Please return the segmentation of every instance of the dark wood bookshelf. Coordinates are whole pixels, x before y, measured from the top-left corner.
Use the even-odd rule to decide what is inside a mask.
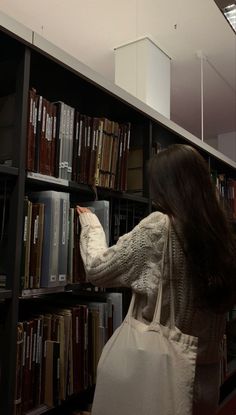
[[[90,296],[101,296],[105,297],[105,291],[93,286],[89,283],[69,283],[64,286],[50,287],[31,289],[25,289],[21,291],[19,298],[22,299],[30,299],[44,297],[42,296],[55,295],[61,293],[75,293],[78,295],[89,297]]]
[[[8,290],[3,288],[0,288],[0,300],[8,299],[12,298],[12,290]]]
[[[0,164],[0,176],[17,176],[19,173],[19,169],[15,167],[5,166],[7,165]]]
[[[99,197],[99,198],[104,197],[120,199],[126,199],[131,201],[138,202],[145,204],[147,204],[150,202],[149,201],[148,197],[145,197],[138,193],[129,193],[128,191],[124,192],[115,191],[113,190],[100,187],[97,187],[97,193]]]
[[[31,298],[29,299],[41,297],[45,295],[53,294],[57,294],[65,291],[65,287],[61,286],[62,287],[50,287],[46,288],[28,289],[22,290],[19,298],[22,299],[24,299]]]

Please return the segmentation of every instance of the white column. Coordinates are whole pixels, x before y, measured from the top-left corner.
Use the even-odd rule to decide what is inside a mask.
[[[154,41],[148,37],[144,37],[115,48],[115,83],[119,86],[138,98],[168,118],[170,118],[170,57],[159,48]]]

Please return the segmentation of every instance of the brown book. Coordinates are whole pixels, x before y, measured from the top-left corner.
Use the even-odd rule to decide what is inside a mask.
[[[78,331],[78,340],[79,358],[78,362],[79,370],[79,377],[78,381],[79,391],[80,392],[86,389],[88,385],[88,372],[87,365],[88,367],[87,360],[87,331],[86,333],[87,325],[87,314],[88,310],[86,305],[79,305],[78,308],[79,308]]]
[[[115,188],[116,181],[117,167],[118,158],[119,150],[119,136],[120,132],[119,125],[116,121],[115,123],[114,121],[112,129],[113,134],[112,149],[111,167],[110,184],[110,188],[114,190]]]
[[[109,174],[108,170],[109,156],[109,151],[110,133],[110,129],[111,121],[104,117],[103,122],[104,120],[103,131],[102,141],[101,156],[101,161],[99,179],[99,185],[103,187],[108,187],[107,182],[109,186]]]
[[[42,360],[41,379],[41,387],[40,402],[43,403],[44,401],[45,391],[44,384],[45,386],[46,368],[46,342],[47,340],[51,340],[51,330],[52,318],[52,314],[45,314],[44,316],[43,314],[43,319],[42,338]]]
[[[30,364],[30,375],[29,396],[29,407],[32,408],[36,405],[34,399],[36,391],[35,387],[36,377],[35,369],[36,367],[36,354],[37,338],[38,320],[39,319],[35,318],[32,320],[31,337],[31,343]]]
[[[44,98],[42,100],[41,130],[39,143],[40,147],[39,170],[40,174],[51,175],[51,158],[52,146],[53,124],[53,107],[51,103]]]
[[[54,104],[56,116],[56,127],[55,131],[56,135],[55,142],[55,147],[52,151],[52,153],[55,152],[54,157],[52,155],[52,165],[54,161],[54,176],[56,177],[60,177],[61,163],[61,151],[63,135],[63,130],[64,110],[64,103],[62,102],[55,102]]]
[[[29,411],[32,407],[32,394],[31,396],[32,390],[31,386],[32,378],[32,366],[33,344],[33,330],[34,324],[33,320],[23,322],[24,330],[24,339],[23,346],[24,350],[23,357],[23,378],[22,385],[23,383],[22,396],[22,407],[23,413]]]
[[[95,185],[96,162],[96,157],[98,145],[99,135],[99,118],[94,117],[92,123],[91,143],[90,163],[89,168],[89,179],[88,183],[93,186]]]
[[[46,370],[45,374],[44,397],[44,403],[49,407],[53,407],[59,404],[59,381],[60,381],[58,368],[59,366],[59,352],[60,346],[59,342],[48,340],[46,340],[45,345],[45,359],[46,363],[45,364]]]
[[[127,166],[128,156],[130,144],[130,123],[126,123],[128,124],[123,124],[121,125],[122,131],[122,139],[123,137],[122,144],[121,158],[120,163],[121,161],[120,168],[120,172],[118,180],[119,180],[119,189],[117,190],[126,191],[127,189]]]
[[[40,288],[41,269],[42,251],[43,234],[44,214],[44,204],[38,203],[32,203],[32,217],[31,236],[30,259],[30,267],[29,265],[30,273],[30,288]]]
[[[54,399],[62,399],[62,394],[64,397],[65,393],[64,374],[64,364],[65,364],[64,360],[65,338],[64,316],[62,316],[58,314],[53,314],[52,316],[51,335],[51,339],[59,343],[59,362],[57,378],[59,379],[60,377],[60,382],[56,387],[54,384],[54,389],[60,388],[58,389],[56,393],[56,398]],[[56,382],[58,383],[58,379]]]
[[[104,126],[104,119],[100,118],[99,121],[99,127],[97,149],[96,153],[95,170],[95,185],[97,186],[101,186],[100,174],[102,158],[103,139],[104,135],[104,130],[103,132]]]
[[[72,162],[72,181],[77,181],[77,177],[78,151],[79,136],[80,126],[80,115],[78,111],[75,111],[74,118],[73,140]]]
[[[16,356],[16,379],[15,390],[14,411],[14,415],[21,415],[22,407],[22,378],[23,368],[22,364],[23,360],[23,349],[24,329],[23,324],[24,323],[21,322],[17,323],[17,335]]]
[[[42,124],[43,106],[43,98],[41,95],[37,95],[36,98],[36,106],[37,104],[36,111],[36,121],[35,140],[35,163],[34,167],[36,172],[39,172],[40,170],[41,149],[40,145],[42,128]]]
[[[79,357],[79,308],[77,307],[73,307],[72,310],[72,340],[73,360],[73,389],[74,393],[78,393],[79,391]]]
[[[128,157],[130,146],[130,140],[131,128],[131,124],[129,123],[128,122],[125,126],[125,130],[126,138],[124,150],[124,159],[122,169],[123,169],[122,176],[123,179],[122,184],[122,191],[126,191],[127,189],[127,169]]]
[[[71,359],[70,358],[70,347],[72,335],[72,314],[70,309],[65,309],[57,311],[60,315],[59,325],[60,357],[60,400],[66,400],[68,396],[69,396],[73,393],[70,386],[71,372],[73,369],[73,365],[70,366]]]
[[[56,176],[57,164],[56,155],[56,151],[58,144],[57,139],[58,141],[57,130],[57,109],[56,105],[52,104],[51,103],[52,111],[52,133],[51,150],[50,171],[50,175],[52,176]]]
[[[24,289],[28,289],[29,287],[29,275],[30,253],[30,247],[31,233],[32,211],[32,202],[28,200],[27,196],[24,201],[24,220],[23,241],[22,260],[21,267],[21,271],[22,275],[21,280],[21,288]]]
[[[88,130],[88,117],[85,115],[81,115],[81,122],[82,120],[81,127],[80,143],[79,166],[80,166],[79,173],[79,183],[86,183],[86,176],[87,156],[87,150]]]
[[[121,190],[121,180],[122,164],[122,160],[124,141],[124,130],[122,125],[120,123],[119,125],[119,143],[118,150],[117,165],[115,183],[115,190]]]
[[[40,96],[41,100],[41,108],[40,113],[41,111],[41,117],[39,127],[37,132],[38,134],[38,143],[37,143],[39,147],[39,173],[43,174],[47,174],[45,165],[46,163],[47,148],[46,143],[46,130],[47,126],[48,108],[48,103],[46,99]]]
[[[78,183],[80,183],[82,179],[82,164],[83,146],[82,146],[84,131],[85,117],[84,115],[80,115],[79,122],[79,131],[77,148],[76,169],[76,179]]]
[[[35,167],[34,163],[35,159],[35,144],[36,122],[36,90],[33,88],[29,90],[28,99],[28,111],[27,132],[27,142],[26,163],[26,169],[29,171],[34,171]]]
[[[111,168],[112,153],[113,145],[113,127],[114,129],[113,121],[108,120],[107,137],[107,143],[106,160],[105,173],[106,171],[105,187],[110,187]]]
[[[88,384],[88,380],[87,347],[87,317],[88,311],[86,305],[78,305],[72,308],[72,331],[73,353],[73,369],[74,389],[74,393],[78,393],[87,388]]]
[[[127,189],[128,191],[137,192],[142,192],[143,188],[143,149],[141,148],[132,148],[129,152],[128,158],[127,175]]]
[[[92,374],[93,384],[97,383],[96,382],[97,372],[97,367],[100,355],[99,336],[99,311],[95,309],[91,309],[92,319],[92,366]]]
[[[36,333],[35,356],[35,360],[34,377],[33,398],[34,406],[36,406],[40,405],[41,401],[41,392],[42,372],[43,352],[42,348],[43,334],[43,319],[44,317],[45,316],[41,315],[37,317],[36,321],[36,325],[37,329],[36,328]]]
[[[87,135],[86,140],[85,155],[85,159],[86,161],[84,167],[85,171],[84,174],[84,180],[86,184],[89,184],[90,180],[90,174],[91,154],[92,147],[93,133],[93,120],[92,118],[88,116],[87,119]]]
[[[65,400],[66,398],[66,379],[65,375],[67,371],[66,370],[66,356],[68,356],[68,350],[66,352],[66,348],[68,349],[68,344],[66,343],[65,322],[65,316],[63,315],[58,315],[60,314],[56,315],[58,323],[57,332],[57,339],[56,339],[60,344],[60,364],[59,368],[60,380],[60,387],[59,396],[60,400]]]

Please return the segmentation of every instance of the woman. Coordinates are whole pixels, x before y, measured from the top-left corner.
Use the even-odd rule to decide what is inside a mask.
[[[184,333],[198,337],[198,350],[194,392],[193,415],[216,415],[219,397],[221,346],[225,328],[226,314],[235,300],[235,242],[225,216],[219,204],[215,189],[211,181],[206,162],[195,149],[187,145],[175,145],[162,151],[150,160],[148,169],[151,195],[157,210],[139,223],[133,230],[119,239],[116,245],[107,248],[104,233],[98,219],[85,208],[77,207],[82,228],[81,239],[81,252],[88,278],[94,285],[106,287],[131,287],[134,292],[141,294],[138,313],[139,318],[147,322],[151,320],[158,289],[162,254],[170,222],[171,230],[176,326]],[[161,322],[166,326],[169,322],[169,284],[163,280],[163,296]]]

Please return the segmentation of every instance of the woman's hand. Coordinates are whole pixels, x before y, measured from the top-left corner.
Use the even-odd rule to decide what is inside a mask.
[[[78,214],[79,215],[85,213],[91,213],[91,210],[85,207],[81,207],[78,205],[76,206],[76,210]]]

